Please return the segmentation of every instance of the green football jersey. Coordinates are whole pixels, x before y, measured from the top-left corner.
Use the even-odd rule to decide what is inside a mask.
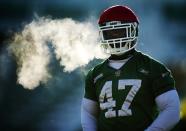
[[[108,59],[103,62],[92,69],[87,75],[85,83],[85,98],[93,100],[99,103],[99,107],[98,130],[103,131],[138,131],[146,129],[153,121],[156,117],[158,113],[155,102],[155,98],[159,95],[167,91],[174,89],[174,80],[170,72],[164,65],[148,56],[140,52],[136,51],[130,59],[119,69],[114,69],[108,65]]]

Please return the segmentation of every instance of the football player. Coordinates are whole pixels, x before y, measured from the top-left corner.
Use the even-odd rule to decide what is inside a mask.
[[[116,5],[118,6],[113,6],[105,10],[101,15],[98,22],[100,30],[101,40],[101,45],[105,52],[110,55],[110,57],[89,71],[86,78],[85,85],[85,94],[82,102],[81,119],[82,126],[84,131],[150,131],[164,131],[171,130],[179,120],[179,105],[180,107],[179,98],[175,86],[174,80],[169,70],[161,63],[149,56],[135,49],[137,43],[139,20],[133,11],[126,6]]]

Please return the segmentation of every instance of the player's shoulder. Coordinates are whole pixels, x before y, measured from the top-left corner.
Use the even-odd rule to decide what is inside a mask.
[[[137,51],[137,54],[139,58],[139,60],[145,64],[149,64],[150,66],[157,67],[161,67],[165,66],[163,63],[149,55],[141,52],[139,51]]]
[[[100,75],[99,74],[104,67],[106,62],[108,61],[106,60],[104,60],[98,64],[90,69],[87,75],[91,75],[93,77],[98,76],[96,75]]]
[[[170,70],[166,67],[167,66],[158,60],[154,58],[147,54],[143,53],[139,51],[137,52],[139,59],[140,63],[142,63],[142,65],[148,67],[148,69],[149,69],[151,73],[156,74],[162,73],[165,72],[170,72]]]

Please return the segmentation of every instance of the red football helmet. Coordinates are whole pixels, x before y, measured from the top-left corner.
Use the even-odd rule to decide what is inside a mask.
[[[103,48],[105,53],[112,54],[122,54],[132,49],[136,46],[137,42],[138,34],[138,26],[139,22],[137,17],[131,9],[126,6],[122,6],[118,5],[117,6],[113,6],[105,10],[101,15],[98,22],[100,31],[101,39],[101,45]]]

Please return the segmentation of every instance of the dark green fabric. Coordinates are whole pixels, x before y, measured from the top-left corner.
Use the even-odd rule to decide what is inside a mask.
[[[116,112],[116,117],[110,118],[105,118],[105,113],[109,109],[101,110],[100,108],[98,123],[99,130],[110,131],[115,130],[119,131],[120,130],[126,130],[124,131],[131,130],[143,130],[149,126],[155,118],[157,116],[157,112],[155,102],[155,97],[167,91],[174,89],[174,80],[170,72],[164,65],[148,56],[140,52],[135,51],[131,59],[129,59],[127,63],[122,67],[118,70],[112,68],[108,66],[108,60],[106,60],[102,63],[93,68],[88,74],[86,79],[85,88],[85,95],[84,97],[98,102],[99,104],[99,99],[100,93],[105,83],[112,80],[112,96],[116,103],[116,107],[112,107]],[[126,86],[126,88],[118,91],[118,84],[119,80],[141,80],[141,86],[138,91],[135,95],[131,103],[130,108],[132,112],[132,116],[118,116],[118,110],[120,110],[130,90],[131,90],[131,86]],[[118,72],[119,70],[119,76]]]

